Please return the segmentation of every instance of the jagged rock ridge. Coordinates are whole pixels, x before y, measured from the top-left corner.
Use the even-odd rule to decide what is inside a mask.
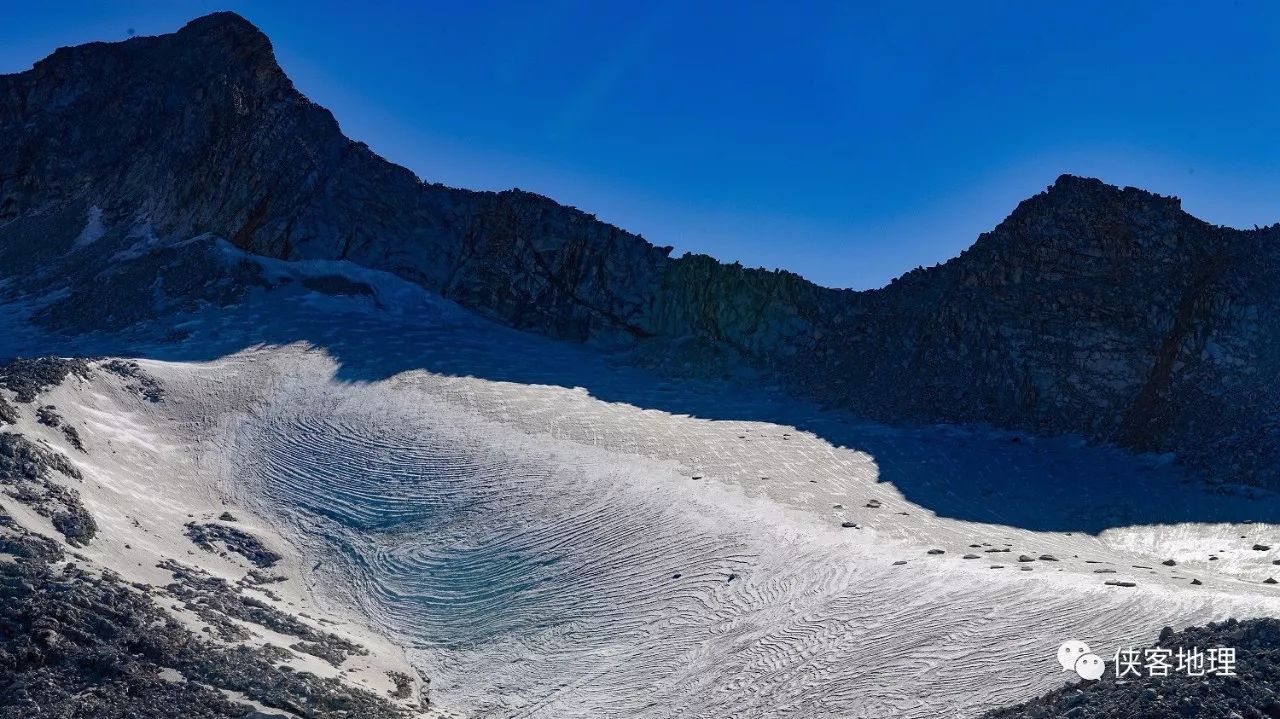
[[[220,13],[195,20],[176,34],[61,49],[25,73],[0,78],[0,262],[11,276],[41,275],[57,284],[57,260],[82,241],[86,217],[104,234],[136,232],[140,224],[161,238],[216,234],[253,253],[284,259],[342,259],[395,273],[504,323],[566,339],[640,343],[659,353],[671,343],[740,355],[832,403],[893,421],[976,421],[1046,433],[1072,432],[1142,450],[1175,451],[1210,477],[1279,486],[1275,393],[1268,380],[1276,368],[1276,228],[1246,232],[1211,226],[1184,213],[1176,200],[1065,175],[951,263],[907,274],[883,290],[856,292],[820,288],[791,273],[747,269],[695,255],[676,259],[639,237],[528,191],[475,192],[426,183],[343,136],[332,114],[300,95],[276,63],[267,37],[235,14]],[[47,308],[42,319],[57,326],[83,321],[85,306],[114,308],[107,320],[120,325],[145,319],[149,304],[109,302],[108,297],[142,297],[149,277],[117,273],[111,280],[70,288],[68,298]],[[185,288],[201,301],[230,301],[232,290],[207,284]]]

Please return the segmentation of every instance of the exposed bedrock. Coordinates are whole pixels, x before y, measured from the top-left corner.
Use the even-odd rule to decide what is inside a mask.
[[[300,717],[314,719],[358,717],[404,719],[416,713],[335,679],[278,666],[281,657],[270,646],[224,645],[197,634],[158,607],[146,585],[131,585],[109,571],[89,572],[73,563],[58,564],[67,557],[55,542],[25,530],[0,509],[0,663],[0,719],[104,717],[232,719],[259,716],[285,716],[276,711],[258,715],[247,700]]]
[[[14,392],[16,401],[23,403],[32,403],[40,393],[52,387],[58,386],[71,375],[86,377],[89,371],[88,361],[78,358],[40,357],[36,358],[14,358],[0,364],[0,387]]]
[[[1280,715],[1280,621],[1269,619],[1238,621],[1233,619],[1200,627],[1192,627],[1177,633],[1167,627],[1152,646],[1168,650],[1170,668],[1166,676],[1153,676],[1145,667],[1145,647],[1129,647],[1143,657],[1140,672],[1127,671],[1125,680],[1117,680],[1115,659],[1107,657],[1107,673],[1097,682],[1080,680],[1058,690],[1016,706],[993,711],[983,715],[985,719],[1038,719],[1052,717],[1079,719],[1130,717],[1134,719],[1164,719],[1168,717],[1238,717],[1242,719],[1258,719]],[[1187,670],[1174,667],[1179,652],[1204,654],[1208,649],[1227,648],[1235,650],[1236,661],[1230,675],[1192,676]]]
[[[119,262],[121,243],[155,257],[144,269],[102,272],[41,312],[45,323],[63,327],[83,318],[86,306],[109,324],[124,325],[188,303],[233,301],[239,288],[262,280],[241,266],[216,283],[203,250],[151,241],[213,234],[251,252],[280,259],[341,259],[397,274],[506,324],[566,339],[638,344],[648,358],[673,346],[694,358],[740,357],[828,401],[889,421],[985,422],[1048,434],[1075,433],[1141,450],[1175,451],[1209,478],[1280,486],[1276,422],[1278,399],[1268,380],[1277,370],[1277,226],[1249,232],[1211,226],[1183,213],[1178,200],[1064,175],[957,258],[939,267],[914,270],[881,290],[858,292],[821,288],[790,273],[747,269],[699,256],[669,258],[669,249],[528,191],[476,192],[429,184],[343,136],[332,114],[300,95],[275,61],[268,38],[239,16],[221,13],[195,20],[176,34],[61,49],[25,73],[0,77],[0,261],[12,275],[44,277],[55,290],[57,259],[81,252],[80,267]],[[116,243],[94,250],[93,239],[114,232]],[[168,305],[156,308],[158,272]]]
[[[1065,176],[1048,191],[1021,204],[1009,218],[956,259],[936,268],[909,273],[883,290],[860,295],[864,307],[801,356],[815,360],[805,371],[839,403],[853,405],[881,418],[987,422],[1045,433],[1069,432],[1146,451],[1176,451],[1211,478],[1277,483],[1276,393],[1267,379],[1276,371],[1277,299],[1275,244],[1280,228],[1245,232],[1210,226],[1180,211],[1178,200]]]
[[[81,480],[81,474],[63,455],[34,443],[22,435],[4,431],[0,436],[0,491],[26,505],[50,520],[53,526],[73,545],[89,544],[97,532],[96,522],[83,505],[78,492],[56,480],[51,473],[55,470],[70,479]]]

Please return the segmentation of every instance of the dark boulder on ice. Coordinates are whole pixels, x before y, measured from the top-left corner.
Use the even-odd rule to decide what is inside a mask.
[[[259,568],[270,568],[282,559],[281,555],[271,550],[256,537],[242,529],[215,523],[202,523],[190,522],[185,525],[185,533],[196,545],[207,551],[213,552],[218,550],[218,546],[224,547],[229,552],[239,554]]]

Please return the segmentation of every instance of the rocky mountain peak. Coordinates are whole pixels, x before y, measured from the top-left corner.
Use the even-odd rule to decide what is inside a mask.
[[[270,38],[250,22],[234,12],[217,12],[193,20],[175,33],[157,36],[140,36],[121,42],[98,42],[77,46],[60,48],[33,67],[35,76],[47,81],[60,76],[66,80],[90,71],[92,62],[103,64],[94,77],[108,73],[126,71],[154,80],[159,75],[180,76],[189,83],[229,76],[256,77],[263,81],[288,81],[276,60]],[[164,67],[146,67],[145,62],[163,60]],[[128,78],[120,77],[121,84],[129,84]]]
[[[1219,253],[1229,245],[1221,231],[1182,211],[1180,200],[1130,187],[1121,188],[1094,178],[1062,175],[1044,191],[1023,201],[994,230],[982,234],[968,250],[933,273],[928,270],[911,277],[912,285],[921,282],[938,286],[954,283],[974,287],[1003,287],[1026,282],[1050,287],[1063,278],[1106,277],[1112,283],[1138,287],[1176,265],[1185,265],[1190,259]]]
[[[256,52],[265,52],[268,56],[272,55],[270,38],[255,25],[242,16],[232,11],[219,11],[193,19],[176,32],[177,36],[191,41],[202,39],[212,43],[220,43],[231,49],[248,48]]]
[[[1047,434],[1072,433],[1147,450],[1172,451],[1232,478],[1280,485],[1280,434],[1265,430],[1280,413],[1276,392],[1259,381],[1280,371],[1274,338],[1280,338],[1280,271],[1274,232],[1247,233],[1209,225],[1183,212],[1178,199],[1066,174],[1025,202],[960,256],[938,267],[910,272],[883,290],[852,292],[818,287],[793,274],[749,269],[701,256],[674,257],[639,236],[533,193],[477,192],[429,184],[342,135],[332,114],[299,94],[276,63],[268,37],[235,13],[215,13],[168,35],[63,49],[25,73],[0,76],[0,273],[47,268],[74,244],[92,210],[103,231],[126,231],[142,222],[160,239],[220,236],[247,252],[280,259],[343,260],[395,274],[496,321],[559,338],[636,346],[646,357],[680,356],[679,365],[718,372],[738,359],[825,400],[893,421],[983,422]],[[92,281],[70,288],[46,316],[109,325],[96,298],[119,297]],[[1217,467],[1213,446],[1248,443],[1231,467]],[[111,314],[136,319],[142,310]]]
[[[1107,208],[1136,213],[1164,213],[1181,216],[1185,215],[1180,197],[1162,195],[1139,188],[1114,186],[1096,178],[1062,175],[1044,192],[1047,202],[1065,208]]]
[[[1162,224],[1176,224],[1199,221],[1183,212],[1179,198],[1163,196],[1133,187],[1117,187],[1099,179],[1063,174],[1044,191],[1021,202],[997,231],[1006,226],[1057,236],[1066,242],[1085,243],[1098,232],[1118,231],[1122,225],[1134,229]]]
[[[216,67],[221,64],[237,67],[241,70],[265,79],[287,80],[276,59],[271,41],[267,35],[243,17],[233,12],[223,11],[195,19],[179,30],[174,36],[175,41],[184,46],[184,50],[196,60],[208,63],[217,71],[229,69]]]

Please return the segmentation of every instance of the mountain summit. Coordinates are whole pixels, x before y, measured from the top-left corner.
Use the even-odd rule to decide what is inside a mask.
[[[824,400],[880,419],[909,422],[977,422],[1045,434],[1074,433],[1144,451],[1174,452],[1211,478],[1280,486],[1277,396],[1269,381],[1278,368],[1277,228],[1242,231],[1208,225],[1183,212],[1176,199],[1064,175],[950,263],[909,272],[882,290],[858,292],[823,289],[789,273],[746,269],[694,255],[679,258],[593,216],[526,191],[476,192],[427,183],[342,135],[333,115],[301,95],[276,63],[268,37],[235,13],[219,13],[195,20],[174,34],[61,49],[26,72],[0,77],[0,271],[12,296],[45,297],[41,320],[64,331],[146,320],[157,272],[171,300],[229,301],[236,277],[219,277],[199,285],[174,281],[175,241],[217,236],[252,254],[283,260],[343,260],[397,275],[511,327],[565,339],[636,347],[648,358],[675,351],[739,359]],[[152,238],[132,252],[98,256],[107,265],[164,255],[166,264],[132,272],[85,263],[85,236],[112,234]]]

